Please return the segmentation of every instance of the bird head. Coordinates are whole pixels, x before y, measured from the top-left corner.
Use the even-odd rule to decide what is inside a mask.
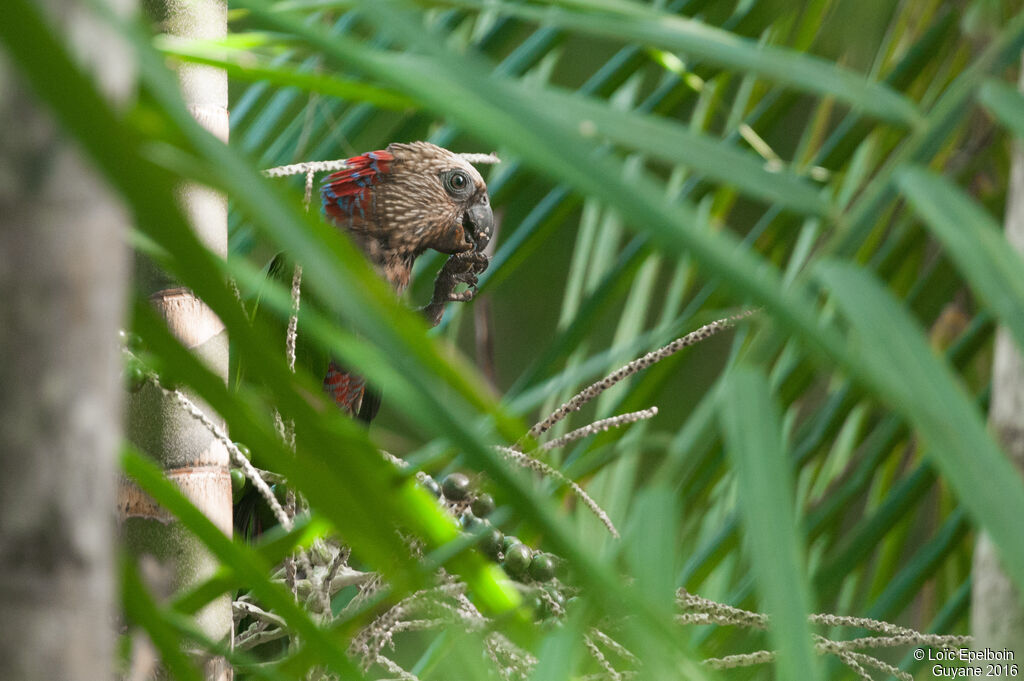
[[[427,249],[453,254],[484,249],[491,238],[494,222],[486,185],[480,173],[465,158],[428,142],[392,143],[385,150],[372,152],[348,159],[348,167],[327,177],[320,188],[324,213],[333,224],[350,232],[377,265],[385,265],[397,259],[405,260],[410,267],[414,258]]]

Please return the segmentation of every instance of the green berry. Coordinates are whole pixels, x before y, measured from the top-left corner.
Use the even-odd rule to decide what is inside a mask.
[[[507,552],[513,545],[521,543],[521,542],[517,537],[510,535],[505,535],[503,542],[503,549]]]
[[[245,445],[241,443],[234,443],[236,447],[244,458],[251,460],[251,452],[249,448]]]
[[[529,571],[531,578],[537,581],[542,582],[550,581],[555,575],[555,567],[554,562],[550,556],[538,552],[532,559],[529,567]]]
[[[453,501],[460,501],[464,499],[468,496],[471,482],[466,474],[458,473],[452,473],[445,478],[442,484],[442,490],[446,498]]]
[[[145,368],[138,360],[132,359],[126,363],[124,371],[125,383],[126,387],[130,392],[135,393],[139,392],[148,380]]]
[[[142,340],[140,336],[133,332],[128,331],[124,329],[120,329],[118,333],[119,339],[123,346],[130,351],[134,353],[139,351],[142,347]]]
[[[493,497],[489,494],[484,493],[477,496],[471,503],[471,509],[477,517],[485,517],[491,514],[495,509],[495,503]]]
[[[469,531],[474,533],[481,534],[492,529],[491,523],[485,519],[478,518],[474,517],[469,527]]]
[[[519,543],[512,546],[505,551],[504,567],[512,576],[517,577],[525,576],[529,569],[532,558],[532,553],[529,547]]]
[[[482,553],[492,559],[497,560],[501,554],[503,546],[503,536],[500,530],[492,527],[483,537],[480,542],[479,546]]]
[[[284,505],[287,503],[288,489],[286,485],[278,483],[271,486],[271,490],[279,504]]]
[[[237,503],[242,496],[246,486],[247,480],[242,470],[233,467],[230,472],[233,502]]]

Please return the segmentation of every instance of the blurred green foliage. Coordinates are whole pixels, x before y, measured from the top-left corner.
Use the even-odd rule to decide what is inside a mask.
[[[263,466],[280,471],[309,500],[313,521],[251,548],[223,540],[133,453],[125,468],[214,548],[224,574],[166,607],[152,603],[130,565],[124,575],[130,615],[167,651],[194,636],[186,616],[218,593],[245,585],[300,634],[301,645],[270,666],[236,655],[254,676],[295,678],[314,666],[351,678],[363,674],[345,651],[352,636],[390,604],[430,583],[430,575],[391,530],[401,526],[467,584],[475,604],[498,617],[488,625],[540,659],[531,678],[576,678],[603,671],[582,638],[598,622],[642,659],[645,679],[712,675],[698,661],[778,645],[777,678],[803,678],[796,670],[810,652],[801,623],[807,609],[891,620],[926,632],[965,633],[973,533],[982,526],[994,537],[1011,576],[1024,586],[1024,488],[984,426],[993,327],[1001,321],[1022,341],[1021,260],[996,228],[1006,202],[1011,138],[1021,130],[1021,96],[1009,88],[1024,39],[1024,18],[1016,1],[693,0],[657,1],[235,0],[227,41],[183,44],[128,25],[140,64],[140,101],[126,118],[109,110],[26,0],[11,0],[22,31],[0,30],[9,51],[138,217],[135,245],[206,299],[227,324],[236,353],[255,368],[226,388],[187,355],[140,303],[133,318],[156,370],[202,395]],[[451,306],[434,332],[383,287],[347,240],[300,207],[301,180],[265,180],[258,170],[296,162],[337,158],[423,138],[462,152],[497,151],[504,163],[484,171],[501,224],[494,260],[473,303]],[[509,581],[466,543],[425,491],[375,454],[379,446],[434,474],[459,469],[483,474],[504,518],[500,529],[567,560],[580,594],[561,627],[536,626]],[[555,436],[599,418],[658,405],[658,417],[541,455],[583,485],[624,534],[618,542],[560,485],[513,471],[492,445],[513,445],[527,426],[615,367],[715,319],[752,306],[761,310],[735,331],[679,353],[608,391],[554,429]],[[383,413],[368,432],[345,420],[317,396],[318,376],[288,373],[279,339],[240,310],[227,284],[233,278],[248,302],[263,288],[262,268],[282,249],[305,265],[301,332],[385,388]],[[322,629],[270,578],[268,566],[331,527],[349,544],[361,565],[380,571],[390,585],[377,600]],[[222,146],[190,120],[163,60],[167,56],[227,67],[232,79],[232,143]],[[450,630],[402,637],[395,659],[421,679],[488,676],[481,635]],[[227,192],[232,202],[230,257],[220,263],[195,242],[173,200],[173,183],[191,177]],[[680,626],[672,619],[677,588],[778,617],[772,638],[744,628]],[[406,304],[425,303],[440,257],[422,257]],[[273,433],[273,410],[293,419],[301,436],[294,457]],[[291,311],[287,290],[271,288],[265,303],[283,321]],[[833,661],[823,668],[827,679],[850,674]],[[899,649],[879,656],[913,670]],[[53,72],[69,73],[59,86],[42,81]],[[822,632],[851,639],[855,630]],[[786,601],[788,587],[807,595]]]

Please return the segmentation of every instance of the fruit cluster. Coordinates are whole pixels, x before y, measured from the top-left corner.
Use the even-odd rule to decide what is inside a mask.
[[[138,393],[148,380],[148,374],[146,368],[136,355],[142,348],[142,340],[137,334],[121,329],[118,335],[123,349],[127,351],[122,375],[125,389],[132,393]]]
[[[506,536],[486,518],[495,510],[495,502],[490,494],[474,491],[469,476],[456,472],[445,477],[440,485],[430,476],[421,477],[421,482],[427,490],[447,504],[455,512],[464,531],[479,538],[477,545],[480,551],[492,559],[500,562],[508,574],[521,581],[547,582],[555,577],[555,566],[552,557],[541,552],[536,552],[513,536]]]
[[[483,555],[496,562],[517,582],[527,602],[540,619],[560,618],[564,613],[566,587],[556,577],[565,563],[551,554],[533,549],[514,536],[505,534],[488,519],[496,509],[495,501],[491,495],[476,489],[470,477],[462,472],[448,474],[439,484],[433,477],[422,473],[418,475],[420,484],[447,507],[454,514],[465,534],[475,538],[475,546]],[[259,526],[264,530],[278,523],[267,505],[257,494],[250,491],[252,486],[240,469],[232,468],[231,474],[234,503],[239,504],[243,497],[252,495],[253,511]],[[270,485],[274,495],[282,505],[286,502],[287,488],[283,481]],[[235,443],[248,459],[250,453],[244,445]]]
[[[429,475],[420,475],[420,482],[430,492],[452,510],[464,531],[469,535],[477,537],[477,547],[480,552],[501,565],[505,572],[519,583],[527,600],[542,619],[562,615],[566,601],[562,591],[563,587],[556,578],[560,561],[550,554],[532,549],[514,536],[505,534],[487,519],[495,510],[495,501],[490,494],[475,490],[470,477],[462,473],[456,472],[446,476],[440,484]]]

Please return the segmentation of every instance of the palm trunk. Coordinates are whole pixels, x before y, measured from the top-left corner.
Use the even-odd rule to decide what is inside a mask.
[[[0,308],[0,618],[0,678],[26,681],[64,679],[107,681],[113,675],[115,595],[113,503],[117,451],[120,445],[121,365],[118,331],[123,322],[128,263],[125,241],[127,220],[121,206],[23,83],[16,83],[13,70],[0,53],[0,136],[0,290],[5,298]],[[124,100],[134,81],[131,62],[116,35],[98,21],[90,1],[43,3],[76,53],[113,99]],[[109,3],[127,11],[126,2]]]
[[[977,647],[1012,650],[1017,663],[1024,661],[1024,601],[999,562],[996,548],[988,535],[982,533],[977,542],[973,564],[972,615],[972,632],[977,640]],[[1024,474],[1024,357],[1009,331],[1001,326],[997,332],[993,365],[992,397],[989,420],[1005,451],[1019,470]],[[1018,143],[1014,151],[1005,220],[1006,237],[1011,246],[1024,254],[1024,152]],[[1024,91],[1024,73],[1020,85]]]
[[[226,535],[232,532],[232,508],[228,452],[203,425],[188,415],[172,398],[149,384],[128,401],[128,437],[144,451],[154,456],[183,491]],[[218,564],[198,539],[149,504],[130,486],[124,485],[120,507],[126,514],[123,531],[125,545],[136,555],[151,554],[173,566],[176,587],[188,587],[211,577]],[[228,343],[222,322],[190,290],[179,287],[147,261],[140,259],[136,267],[136,284],[145,293],[181,342],[205,360],[209,367],[226,379],[228,368]],[[151,0],[146,3],[160,31],[188,38],[217,38],[226,35],[227,6],[225,0]],[[222,70],[185,64],[178,69],[186,104],[204,126],[226,142],[228,133],[227,78]],[[216,253],[227,256],[227,204],[224,196],[196,184],[185,184],[179,195],[201,240]],[[210,638],[230,643],[232,633],[231,597],[226,595],[211,603],[198,614],[198,624]],[[206,679],[231,679],[231,671],[223,659],[205,661]],[[208,407],[192,397],[216,421]]]

